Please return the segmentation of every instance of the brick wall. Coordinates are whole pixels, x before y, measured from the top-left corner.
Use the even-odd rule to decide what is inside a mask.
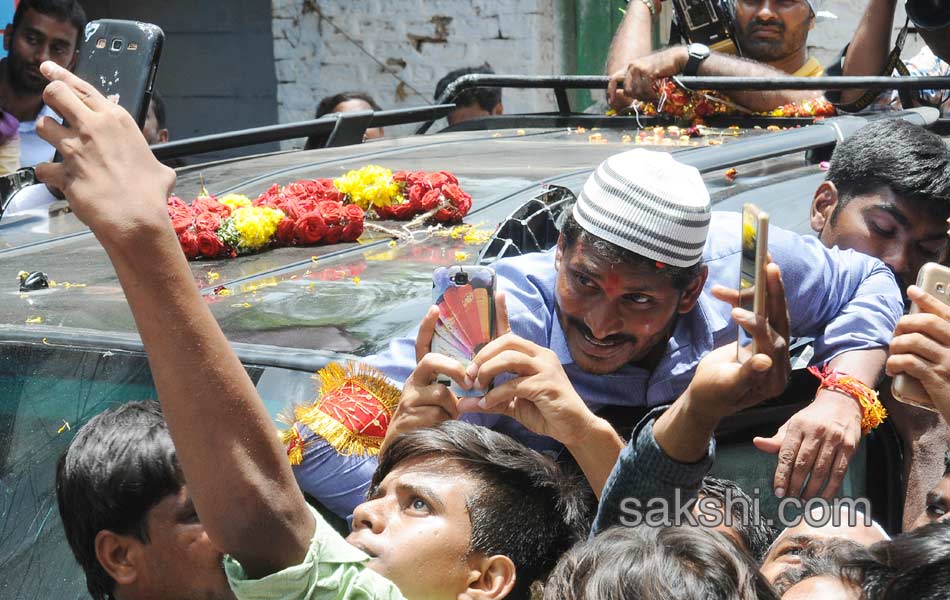
[[[488,63],[499,73],[555,74],[561,72],[554,0],[273,0],[273,30],[278,92],[279,119],[283,122],[312,118],[317,104],[322,97],[346,90],[368,91],[383,108],[411,107],[431,102],[437,81],[451,69]],[[540,110],[545,104],[545,93],[506,90],[503,100],[507,112]]]

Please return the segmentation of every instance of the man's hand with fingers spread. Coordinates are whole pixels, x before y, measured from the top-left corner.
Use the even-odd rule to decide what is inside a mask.
[[[824,488],[823,496],[831,497],[840,485],[850,460],[860,440],[861,432],[861,411],[855,399],[830,390],[821,390],[810,405],[797,413],[770,438],[755,437],[754,443],[759,450],[780,455],[773,483],[776,495],[780,496],[803,494],[807,497],[816,495]],[[756,317],[746,311],[734,311],[734,317],[756,340],[760,350],[770,349],[773,359],[781,355],[780,368],[762,368],[761,374],[752,376],[749,382],[757,382],[745,391],[749,402],[739,396],[735,404],[742,408],[782,394],[790,374],[787,343],[789,332],[789,323],[783,288],[777,266],[771,263],[768,268],[768,316],[773,328],[770,336],[754,326]],[[717,286],[711,291],[720,300],[736,305],[739,299],[739,292]],[[847,361],[856,359],[843,354],[834,361]],[[842,371],[852,373],[854,368],[842,367]],[[703,367],[701,362],[696,378],[700,378]],[[811,478],[807,487],[803,485],[810,473]],[[729,394],[712,394],[727,399]],[[729,374],[725,367],[721,373]]]
[[[156,160],[137,125],[127,111],[105,98],[89,84],[51,61],[41,64],[41,71],[51,82],[44,91],[43,100],[66,120],[69,127],[45,116],[37,125],[38,134],[53,145],[64,158],[64,162],[43,164],[36,166],[36,175],[39,180],[63,191],[75,213],[97,236],[109,250],[111,241],[138,239],[146,232],[171,231],[165,203],[175,181],[174,171]]]
[[[903,316],[898,322],[890,348],[890,355],[886,363],[886,373],[890,376],[905,374],[919,380],[936,408],[950,423],[950,308],[917,286],[910,286],[907,291],[908,297],[917,307],[919,312]]]

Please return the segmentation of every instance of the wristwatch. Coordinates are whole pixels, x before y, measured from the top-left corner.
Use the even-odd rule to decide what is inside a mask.
[[[686,76],[697,76],[701,63],[709,57],[711,52],[708,46],[700,43],[693,43],[687,46],[687,50],[689,58],[683,70],[682,74]]]

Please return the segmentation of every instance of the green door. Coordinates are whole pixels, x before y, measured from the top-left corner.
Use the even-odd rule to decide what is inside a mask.
[[[558,13],[561,17],[562,43],[562,57],[566,74],[591,75],[603,75],[609,48],[614,34],[623,18],[627,4],[626,0],[557,0]],[[574,110],[582,110],[592,103],[592,94],[586,90],[577,90],[570,97]],[[594,98],[602,97],[595,92]],[[654,38],[657,34],[655,29]]]

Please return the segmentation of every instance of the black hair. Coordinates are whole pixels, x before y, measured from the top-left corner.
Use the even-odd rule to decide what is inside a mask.
[[[861,582],[866,600],[918,600],[945,599],[950,591],[950,522],[936,521],[869,547],[870,559],[852,561],[844,567],[853,579]]]
[[[352,92],[343,92],[330,96],[324,97],[319,103],[315,114],[315,118],[319,118],[331,114],[333,110],[338,104],[351,100],[361,100],[369,104],[374,111],[378,111],[382,110],[372,97],[364,92],[354,91]],[[327,132],[312,135],[307,138],[304,147],[305,150],[317,149],[325,147],[331,133]]]
[[[614,527],[586,542],[577,545],[561,559],[544,586],[544,600],[656,600],[670,598],[681,600],[778,600],[777,596],[749,556],[710,529],[689,527],[669,527],[659,528],[642,525],[635,527]]]
[[[378,111],[382,110],[372,97],[364,92],[353,91],[349,92],[343,92],[330,96],[324,97],[319,103],[316,110],[315,118],[319,118],[328,114],[331,114],[334,108],[341,103],[352,100],[362,100],[371,106],[374,111]]]
[[[854,579],[845,566],[854,561],[870,559],[871,555],[865,546],[844,538],[832,538],[820,543],[808,544],[799,550],[800,565],[788,567],[775,578],[773,585],[780,595],[784,595],[786,591],[803,580],[813,577],[828,576],[839,579],[849,585],[857,588],[861,588],[861,582]]]
[[[115,583],[98,561],[95,549],[95,537],[102,529],[148,542],[148,512],[161,500],[179,491],[184,486],[184,478],[159,404],[155,401],[133,402],[110,408],[93,418],[80,429],[58,462],[56,478],[57,501],[67,540],[76,559],[85,572],[88,592],[96,600],[111,598]]]
[[[771,545],[777,534],[777,530],[767,523],[766,519],[753,519],[747,512],[753,505],[752,500],[735,481],[710,477],[704,477],[698,496],[715,499],[722,510],[727,507],[731,508],[731,529],[735,531],[744,544],[745,548],[756,562],[761,562],[767,554]],[[727,503],[726,498],[727,494],[731,497],[731,501]]]
[[[466,89],[455,96],[454,101],[457,107],[468,107],[477,103],[480,108],[490,113],[502,102],[502,90],[498,87],[476,87]],[[439,100],[449,85],[461,76],[472,74],[495,74],[494,70],[487,63],[481,66],[462,68],[451,71],[437,82],[434,96],[435,100]]]
[[[31,9],[41,14],[52,17],[60,21],[68,21],[77,29],[77,43],[87,23],[87,17],[83,8],[77,0],[20,0],[16,8],[12,21],[12,29],[15,31],[23,19],[27,11]]]
[[[945,463],[944,477],[950,476],[950,450],[946,450],[944,461]]]
[[[688,267],[677,267],[669,265],[665,265],[661,268],[657,266],[657,261],[650,259],[595,236],[584,230],[574,217],[572,212],[568,210],[564,219],[560,232],[563,237],[565,248],[572,249],[578,240],[582,240],[596,252],[600,258],[615,264],[621,264],[634,265],[648,268],[668,278],[677,290],[682,291],[700,275],[703,266],[701,260],[695,264]]]
[[[150,102],[153,111],[154,111],[159,131],[166,128],[166,106],[163,98],[157,89],[153,89]]]
[[[826,179],[837,187],[839,199],[830,221],[834,224],[841,209],[853,198],[887,188],[899,197],[907,199],[929,215],[943,220],[950,216],[950,152],[941,137],[921,127],[900,119],[880,119],[865,126],[837,145],[833,153]]]
[[[469,552],[509,557],[516,567],[516,583],[509,597],[514,600],[528,600],[533,582],[544,578],[564,552],[588,534],[590,524],[583,487],[577,479],[565,476],[553,461],[505,435],[480,426],[458,421],[446,421],[434,427],[414,430],[397,436],[381,456],[370,487],[370,496],[390,472],[401,463],[419,457],[432,457],[460,465],[468,475],[479,482],[476,492],[465,501],[473,529]]]

